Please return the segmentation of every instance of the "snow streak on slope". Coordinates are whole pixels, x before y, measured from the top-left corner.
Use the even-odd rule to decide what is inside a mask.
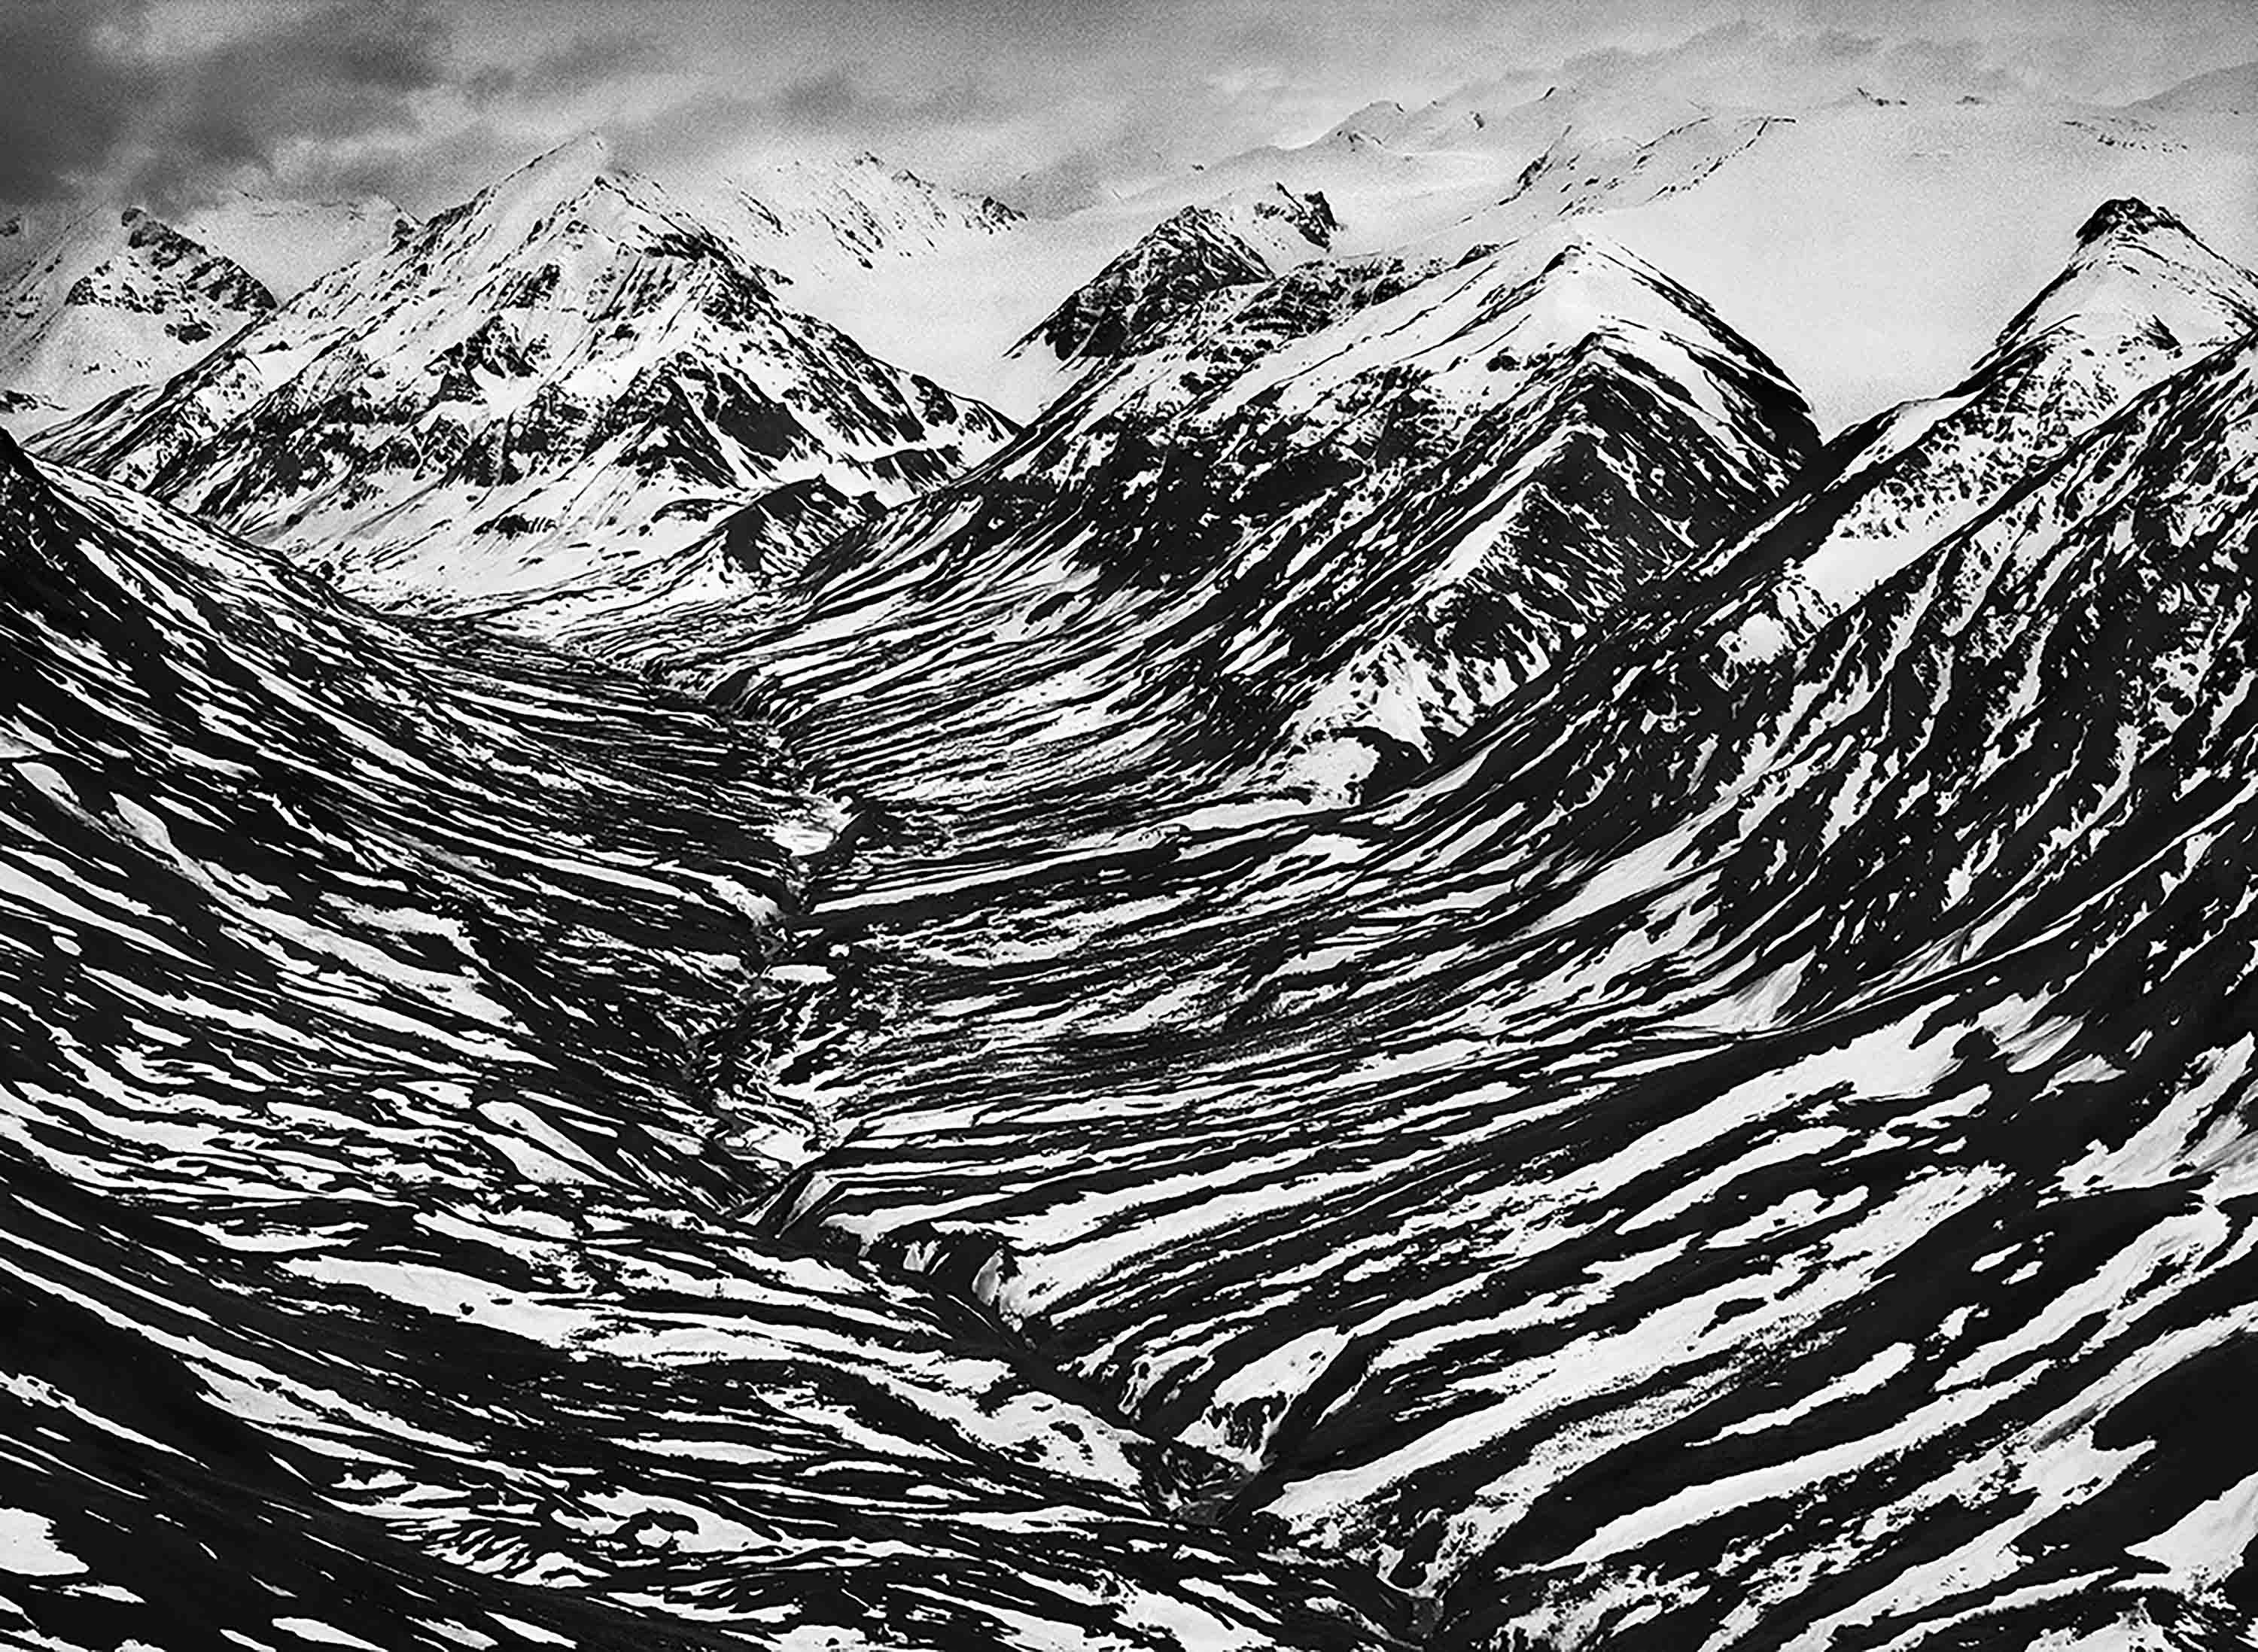
[[[128,481],[237,532],[315,552],[345,586],[396,605],[470,611],[633,587],[682,560],[717,518],[771,486],[820,477],[846,493],[898,501],[989,450],[1009,428],[989,409],[871,358],[841,333],[780,306],[769,278],[643,179],[607,170],[600,146],[585,143],[550,155],[360,263],[327,276],[146,402],[103,411],[48,436],[42,450]]]
[[[509,595],[584,648],[713,688],[707,707],[458,620],[380,619],[120,488],[2,459],[12,668],[0,857],[4,1174],[6,1606],[69,1646],[229,1631],[262,1643],[923,1645],[1733,1648],[2234,1648],[2258,1641],[2258,1452],[2238,1425],[2258,1359],[2258,1147],[2253,1142],[2258,345],[2252,279],[2152,206],[2086,201],[2073,259],[1946,394],[1892,409],[1821,450],[1793,385],[1688,287],[1588,230],[1793,169],[1804,203],[1869,139],[1887,157],[1995,117],[1864,99],[1791,123],[1697,110],[1658,135],[1630,104],[1563,95],[1495,121],[1376,108],[1311,149],[1372,187],[1524,157],[1488,206],[1392,254],[1353,250],[1360,196],[1324,187],[1348,252],[1283,271],[1196,236],[1179,293],[1161,256],[1125,265],[1125,334],[1003,452],[891,513],[840,467],[748,469],[650,556]],[[472,267],[515,270],[560,212],[624,246],[664,204],[628,180],[496,194],[424,231]],[[724,264],[767,286],[717,229],[714,253],[648,242],[586,288]],[[2049,156],[2162,142],[2134,117],[2063,133],[2033,111]],[[323,336],[277,318],[272,366],[294,383]],[[268,394],[246,354],[195,394]],[[502,358],[456,363],[491,412]]]
[[[824,989],[764,971],[847,812],[797,791],[768,738],[615,673],[454,622],[404,624],[348,606],[269,557],[90,478],[31,469],[0,444],[0,1632],[38,1646],[707,1647],[733,1644],[1154,1648],[1380,1644],[1344,1588],[1384,1613],[1384,1597],[1343,1569],[1305,1564],[1156,1517],[1147,1498],[1184,1450],[1140,1439],[991,1322],[862,1264],[764,1238],[746,1218],[795,1152],[767,1101],[770,1048]]]
[[[1521,710],[1529,737],[1512,741],[1513,761],[1539,765],[1499,830],[1527,833],[1564,854],[1586,857],[1650,832],[1657,815],[1715,795],[1771,763],[1786,730],[1751,711],[1797,679],[1804,653],[1828,622],[2026,484],[2135,392],[2247,333],[2258,314],[2258,278],[2212,255],[2174,219],[2145,203],[2116,201],[2097,209],[2068,266],[2001,335],[1994,351],[1949,394],[1895,408],[1840,436],[1807,468],[1787,505],[1695,577],[1660,592],[1619,619],[1616,647],[1589,652]]]
[[[167,377],[273,308],[273,294],[242,266],[137,208],[119,213],[92,209],[57,218],[15,217],[0,225],[0,410],[19,431],[35,429],[135,386]]]
[[[1356,1556],[1423,1599],[1429,1644],[1463,1648],[2239,1646],[2258,1629],[2253,1450],[2230,1422],[2258,1347],[2251,1131],[2253,796],[2258,790],[2250,527],[2258,498],[2258,349],[2247,334],[2174,365],[2138,358],[2129,401],[2045,437],[2041,399],[1997,426],[2013,477],[1732,692],[1680,707],[1668,686],[1715,669],[1713,617],[1779,564],[1729,557],[1620,613],[1466,734],[1467,755],[1370,808],[1310,819],[1264,815],[1225,786],[1171,788],[1149,705],[1091,698],[1071,736],[1030,755],[1030,722],[971,721],[922,661],[858,696],[840,685],[791,724],[815,762],[902,804],[892,843],[826,892],[813,928],[891,996],[888,1024],[857,1051],[808,1049],[806,1088],[864,1125],[809,1163],[770,1213],[779,1231],[927,1276],[1004,1321],[1149,1430],[1204,1450],[1170,1486],[1182,1516]],[[1010,457],[924,508],[973,512],[1016,473]],[[2089,344],[2114,337],[2097,301],[2044,316]],[[938,593],[986,570],[940,558],[914,576]],[[920,805],[1011,773],[976,812]]]
[[[1809,490],[1828,496],[1803,508],[1770,536],[1794,558],[1723,646],[1737,659],[1757,659],[1794,642],[1994,500],[2008,486],[2148,385],[2258,327],[2258,276],[2218,256],[2169,214],[2129,198],[2105,202],[2084,224],[2070,264],[2007,327],[1968,378],[1942,396],[1893,408],[1841,437],[1814,470]]]

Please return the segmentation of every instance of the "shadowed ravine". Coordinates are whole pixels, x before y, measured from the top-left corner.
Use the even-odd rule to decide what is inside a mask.
[[[927,1287],[733,1216],[763,1199],[765,1161],[721,1145],[745,1120],[714,1101],[760,1018],[742,1003],[835,823],[758,732],[584,663],[475,632],[388,622],[115,490],[38,480],[16,460],[6,475],[9,672],[7,1357],[6,1505],[46,1523],[53,1562],[0,1588],[19,1631],[75,1646],[318,1641],[331,1629],[377,1645],[692,1645],[873,1624],[928,1645],[980,1643],[1040,1621],[1160,1646],[1210,1619],[1282,1645],[1371,1643],[1342,1589],[1385,1618],[1396,1611],[1366,1585],[1154,1511],[1168,1457],[981,1314]]]

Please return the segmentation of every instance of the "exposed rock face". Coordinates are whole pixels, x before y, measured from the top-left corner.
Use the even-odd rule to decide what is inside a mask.
[[[1112,359],[1133,354],[1165,326],[1209,297],[1229,288],[1260,283],[1304,258],[1328,249],[1338,224],[1322,193],[1298,195],[1279,185],[1269,191],[1213,206],[1189,205],[1165,220],[1076,290],[1017,348],[1040,346],[1064,362]]]
[[[1050,692],[1139,713],[1154,761],[1183,773],[1231,774],[1310,799],[1338,803],[1427,760],[1637,590],[1703,555],[1782,488],[1817,442],[1800,399],[1768,360],[1667,276],[1601,245],[1568,237],[1437,270],[1326,263],[1219,288],[1063,398],[989,471],[846,542],[820,561],[773,642],[776,670],[824,698],[851,695],[859,650],[883,648],[920,664],[900,685],[918,698],[920,738],[1049,762]],[[890,713],[871,717],[871,728],[909,728]]]

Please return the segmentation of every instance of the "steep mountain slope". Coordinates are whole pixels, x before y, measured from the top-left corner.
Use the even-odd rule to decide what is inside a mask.
[[[2107,202],[2084,224],[2070,263],[2006,328],[1966,379],[1942,397],[1907,404],[1877,416],[1835,444],[1811,479],[1811,492],[1832,493],[1827,506],[1807,507],[1775,540],[1798,543],[1794,560],[1726,646],[1737,656],[1753,658],[1796,641],[1948,533],[2138,391],[2258,326],[2258,277],[2214,253],[2169,214],[2135,200]],[[1823,530],[1814,531],[1821,509],[1832,511]]]
[[[273,308],[273,294],[242,266],[137,208],[119,213],[94,209],[42,220],[18,216],[0,224],[0,409],[19,432],[34,429],[138,384],[167,377]]]
[[[454,622],[401,622],[344,603],[305,575],[113,486],[27,464],[0,437],[0,1549],[8,1573],[0,1634],[39,1646],[688,1647],[834,1644],[1157,1648],[1182,1642],[1341,1648],[1383,1645],[1389,1599],[1348,1568],[1267,1555],[1242,1538],[1184,1529],[1149,1505],[1177,1450],[1137,1438],[978,1315],[865,1266],[767,1240],[746,1217],[795,1145],[767,1103],[763,1065],[820,969],[765,968],[814,883],[837,866],[841,805],[799,791],[768,737],[605,669]]]
[[[1118,756],[1082,735],[1103,726],[1172,785],[1255,775],[1275,793],[1335,798],[1431,752],[1646,579],[1712,547],[1738,516],[1775,494],[1814,441],[1799,400],[1763,357],[1660,273],[1588,244],[1557,242],[1432,273],[1323,265],[1216,293],[1128,360],[1089,379],[982,471],[826,550],[781,606],[762,668],[873,752],[911,738],[927,753],[921,793],[1011,794]],[[735,645],[721,615],[671,629],[724,659]],[[620,647],[662,649],[664,632],[619,637]]]
[[[1655,823],[1765,768],[1775,731],[1750,709],[1797,677],[1803,653],[1827,624],[2040,472],[2136,393],[2248,333],[2258,322],[2258,277],[2216,256],[2170,215],[2141,202],[2115,201],[2092,212],[2068,264],[2002,330],[1992,351],[1947,394],[1892,408],[1840,436],[1807,468],[1787,506],[1691,578],[1623,616],[1620,648],[1599,650],[1551,681],[1523,713],[1529,736],[1503,739],[1491,765],[1524,771],[1511,801],[1493,793],[1482,805],[1507,833],[1527,833],[1573,858],[1655,830]],[[1563,798],[1592,805],[1563,811]]]
[[[1669,637],[1615,627],[1476,731],[1478,755],[1374,808],[1308,823],[1192,809],[1159,787],[1110,792],[1111,837],[1043,841],[1066,800],[1019,806],[1005,834],[928,812],[815,914],[830,944],[856,947],[896,1004],[882,1035],[852,1054],[809,1051],[801,1087],[870,1122],[811,1161],[772,1211],[782,1230],[912,1268],[996,1312],[1151,1430],[1213,1454],[1173,1492],[1184,1514],[1360,1556],[1424,1600],[1427,1643],[1456,1648],[2097,1645],[2225,1649],[2258,1631],[2253,1447],[2224,1422],[2258,1333],[2251,1280],[2252,795],[2258,791],[2250,526],[2258,499],[2258,344],[2247,336],[2183,365],[2028,469],[1774,663],[1712,723],[1675,726],[1638,678],[1667,676]],[[1636,716],[1718,762],[1715,780],[1662,805],[1620,767],[1573,765]],[[841,716],[795,723],[813,759],[914,800],[903,765]],[[1114,724],[1093,716],[1074,754],[1113,748]]]
[[[346,587],[397,604],[472,610],[628,587],[659,575],[705,537],[710,521],[775,485],[822,476],[843,492],[898,501],[986,452],[1009,429],[992,412],[871,358],[837,330],[782,307],[768,278],[644,180],[607,170],[600,145],[585,142],[552,153],[360,263],[331,273],[146,401],[103,409],[46,436],[41,450],[130,482],[211,521],[272,543],[314,549]]]

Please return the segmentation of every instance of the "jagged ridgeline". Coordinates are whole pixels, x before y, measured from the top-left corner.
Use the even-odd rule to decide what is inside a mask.
[[[1587,238],[1554,236],[1430,268],[1387,260],[1310,264],[1281,276],[1231,281],[1154,323],[1142,296],[1113,311],[1145,329],[1140,348],[1090,373],[977,474],[845,539],[815,560],[759,658],[805,702],[841,713],[820,737],[908,778],[908,746],[962,748],[932,771],[930,793],[971,785],[1013,797],[1133,762],[1151,788],[1210,787],[1224,777],[1274,794],[1338,804],[1423,763],[1640,587],[1711,551],[1730,528],[1776,497],[1818,441],[1800,398],[1770,360],[1666,274]],[[874,655],[900,669],[866,681]]]
[[[0,443],[0,1638],[41,1648],[1325,1648],[2206,1652],[2258,1643],[2258,1442],[2240,1423],[2258,1368],[2252,528],[2258,500],[2258,280],[2159,203],[2095,195],[2063,216],[1963,368],[1828,439],[1743,303],[1653,255],[1679,199],[1814,144],[1793,121],[1701,115],[1656,136],[1568,94],[1509,111],[1374,106],[1305,150],[1255,152],[1197,202],[1147,214],[1003,330],[997,352],[1044,386],[1024,426],[870,350],[814,308],[889,268],[965,273],[1042,226],[868,157],[699,191],[667,189],[573,145],[427,221],[378,215],[382,244],[286,296],[154,219],[82,221],[70,245],[110,309],[213,330],[193,359],[125,362],[92,407],[41,400],[32,456]],[[1902,106],[1869,96],[1810,124],[1868,133]],[[34,323],[47,362],[95,337]]]

